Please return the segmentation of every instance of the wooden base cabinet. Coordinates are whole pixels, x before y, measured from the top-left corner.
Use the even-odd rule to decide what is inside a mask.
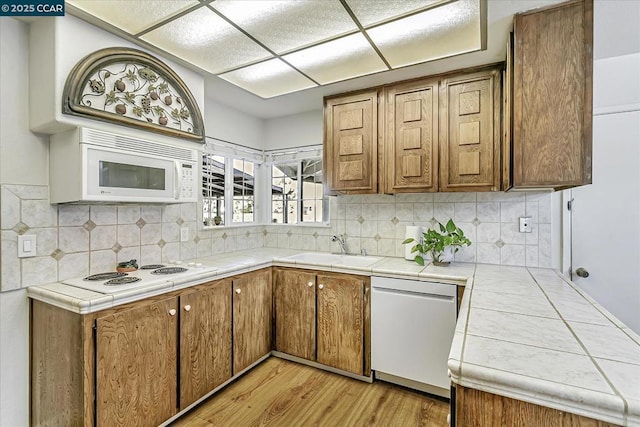
[[[272,294],[272,277],[271,268],[245,274],[233,279],[233,375],[237,374],[272,351],[272,307],[273,303]]]
[[[275,270],[275,314],[276,332],[275,350],[289,354],[362,376],[370,375],[370,313],[369,293],[370,283],[368,277],[334,273],[330,274],[281,268]]]
[[[223,279],[176,292],[160,295],[99,312],[81,315],[34,300],[31,305],[31,425],[96,426],[157,426],[231,377],[231,279]]]
[[[275,350],[309,360],[315,360],[316,354],[316,274],[311,272],[277,269],[274,273],[275,336]]]
[[[181,411],[232,377],[232,327],[231,323],[232,309],[232,290],[231,279],[224,279],[203,286],[198,290],[180,295],[180,396],[179,405]]]
[[[177,339],[178,333],[177,298],[173,297],[111,314],[96,319],[96,420],[98,426],[121,425],[156,426],[176,414],[177,358]]]
[[[577,426],[592,427],[612,427],[616,425],[605,422],[527,402],[497,395],[490,393],[457,385],[455,385],[455,427],[484,427],[482,426],[501,427],[533,426],[558,427],[573,427]]]

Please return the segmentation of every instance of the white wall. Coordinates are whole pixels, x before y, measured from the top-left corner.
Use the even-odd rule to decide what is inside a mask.
[[[0,87],[4,102],[0,103],[0,183],[6,182],[11,178],[26,184],[41,184],[48,182],[48,138],[39,137],[29,132],[28,119],[28,26],[12,18],[2,17],[0,24]],[[29,421],[29,314],[26,290],[21,289],[16,291],[0,293],[0,426],[27,426]]]
[[[317,110],[294,115],[271,119],[265,121],[265,142],[264,146],[265,150],[289,148],[312,145],[321,145],[323,142],[323,110]]]
[[[205,112],[206,136],[261,150],[264,150],[264,121],[260,119],[216,102],[209,98],[205,99]]]
[[[29,97],[29,90],[28,79],[29,71],[27,55],[29,43],[28,26],[21,22],[12,18],[6,17],[0,19],[0,76],[2,76],[2,100],[0,104],[0,183],[10,182],[20,184],[42,185],[48,183],[48,137],[39,136],[29,131],[28,115]]]

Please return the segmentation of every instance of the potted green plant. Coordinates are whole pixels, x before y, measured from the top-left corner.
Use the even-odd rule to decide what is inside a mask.
[[[442,257],[445,249],[450,247],[455,254],[461,246],[471,246],[471,241],[465,236],[463,230],[456,226],[451,218],[445,225],[439,222],[438,223],[440,231],[430,228],[423,233],[422,243],[418,242],[412,247],[412,252],[418,252],[415,258],[415,262],[420,265],[424,265],[424,255],[428,253],[430,254],[434,265],[439,266],[446,266],[451,263],[448,261],[444,261]],[[403,245],[416,242],[415,238],[409,238],[403,241]]]

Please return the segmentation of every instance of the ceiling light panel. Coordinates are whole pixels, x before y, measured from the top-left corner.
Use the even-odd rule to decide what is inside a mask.
[[[382,1],[360,0],[346,0],[346,2],[362,25],[365,26],[373,25],[391,19],[405,15],[414,11],[422,9],[426,7],[445,2],[454,0],[392,0]]]
[[[457,0],[459,1],[441,6],[367,30],[369,36],[393,68],[405,66],[474,51],[481,50],[481,21],[479,0]]]
[[[373,73],[388,70],[386,66],[366,39],[360,32],[352,35],[344,37],[283,56],[285,60],[310,77],[321,84],[326,84]]]
[[[131,34],[136,34],[168,18],[199,4],[197,0],[177,0],[173,1],[155,0],[136,1],[124,0],[67,0],[66,3],[71,5],[104,21]]]
[[[273,1],[269,0],[216,0],[210,5],[242,28],[266,46],[277,53],[281,53],[309,45],[342,35],[357,30],[356,25],[338,0],[306,1],[298,0]]]
[[[316,84],[279,59],[273,59],[246,67],[227,73],[218,76],[261,97],[268,98],[317,86]]]
[[[142,39],[211,73],[218,73],[247,64],[268,58],[272,55],[249,38],[206,7],[201,7],[140,37]]]

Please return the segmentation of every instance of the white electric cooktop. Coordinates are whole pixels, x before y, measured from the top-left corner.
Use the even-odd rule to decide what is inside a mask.
[[[82,278],[67,279],[62,281],[64,284],[105,294],[115,294],[121,292],[125,292],[135,289],[148,287],[158,285],[165,285],[169,287],[179,283],[183,283],[198,279],[200,277],[217,270],[217,268],[208,266],[198,263],[190,263],[186,264],[178,263],[173,263],[169,264],[163,264],[143,265],[137,270],[125,273],[114,272],[107,272],[96,274]]]

